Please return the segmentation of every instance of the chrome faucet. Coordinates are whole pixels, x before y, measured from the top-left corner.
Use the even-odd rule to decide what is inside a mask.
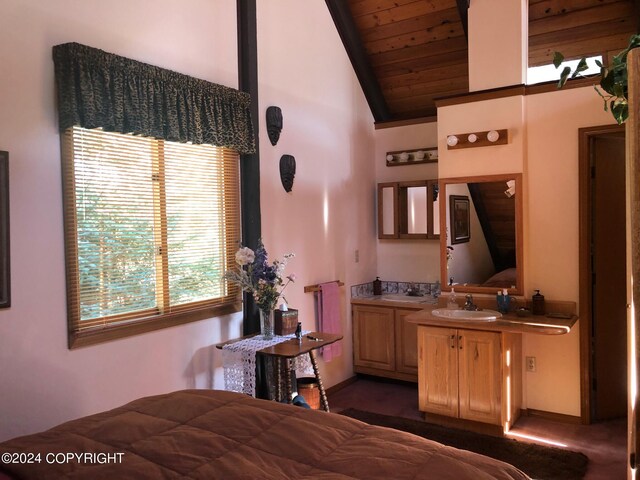
[[[473,302],[473,298],[471,294],[467,294],[465,297],[466,301],[463,307],[464,310],[471,311],[477,311],[478,309],[477,304],[476,306]]]

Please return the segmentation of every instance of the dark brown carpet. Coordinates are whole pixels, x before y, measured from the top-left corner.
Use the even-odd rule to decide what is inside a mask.
[[[512,464],[536,480],[578,480],[583,478],[587,470],[588,459],[584,454],[557,448],[521,442],[511,439],[480,434],[441,426],[404,418],[390,416],[349,408],[338,413],[374,425],[379,425],[404,431],[450,446],[475,452]]]

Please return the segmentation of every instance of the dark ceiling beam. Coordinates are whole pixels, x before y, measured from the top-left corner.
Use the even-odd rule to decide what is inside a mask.
[[[456,0],[458,10],[465,35],[468,41],[468,11],[470,4],[470,0]]]
[[[372,113],[376,122],[391,120],[391,115],[379,84],[372,68],[356,27],[347,2],[344,0],[325,0],[331,15],[364,93]]]
[[[252,249],[256,248],[261,235],[260,182],[259,129],[258,90],[257,39],[257,21],[256,0],[237,0],[238,69],[238,78],[239,90],[249,93],[251,97],[251,103],[250,112],[254,130],[256,152],[252,154],[242,154],[240,160],[242,245]],[[247,335],[260,332],[259,314],[252,295],[246,292],[242,294],[244,299],[243,312],[243,335]]]

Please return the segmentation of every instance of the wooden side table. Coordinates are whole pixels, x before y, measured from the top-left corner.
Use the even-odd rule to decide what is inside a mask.
[[[275,358],[277,375],[276,382],[276,398],[282,398],[282,377],[284,369],[285,384],[285,393],[288,403],[292,403],[291,360],[301,355],[308,354],[311,361],[315,377],[318,383],[321,405],[324,410],[330,412],[326,394],[318,367],[315,350],[334,343],[343,338],[341,334],[334,334],[318,332],[311,332],[302,336],[301,340],[294,338],[256,351],[257,354]],[[226,345],[236,342],[243,339],[232,340],[216,345],[217,349],[222,349]],[[284,368],[282,362],[284,359]],[[252,336],[242,337],[247,338]]]
[[[321,405],[324,410],[328,412],[330,411],[326,394],[318,367],[315,350],[336,342],[342,339],[343,335],[318,332],[312,332],[303,336],[300,341],[296,338],[263,349],[256,352],[262,355],[276,357],[276,363],[277,376],[276,385],[276,397],[281,399],[282,371],[282,360],[284,360],[285,393],[288,403],[292,402],[291,366],[290,363],[292,359],[301,355],[309,354],[315,377],[318,383]],[[315,338],[319,340],[311,340]]]

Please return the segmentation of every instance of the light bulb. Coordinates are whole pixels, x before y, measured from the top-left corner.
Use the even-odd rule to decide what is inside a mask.
[[[478,137],[474,134],[472,133],[473,134],[469,134],[467,140],[471,143],[475,143],[477,141]]]
[[[496,142],[499,138],[500,137],[499,132],[495,131],[497,130],[492,130],[487,133],[487,139],[491,142]]]
[[[394,156],[390,154],[386,156],[386,160],[390,162],[394,160]]]
[[[400,155],[400,160],[404,162],[409,160],[409,154],[406,152],[402,152]]]
[[[447,145],[451,147],[456,146],[458,142],[458,138],[454,135],[451,135],[447,137]]]

